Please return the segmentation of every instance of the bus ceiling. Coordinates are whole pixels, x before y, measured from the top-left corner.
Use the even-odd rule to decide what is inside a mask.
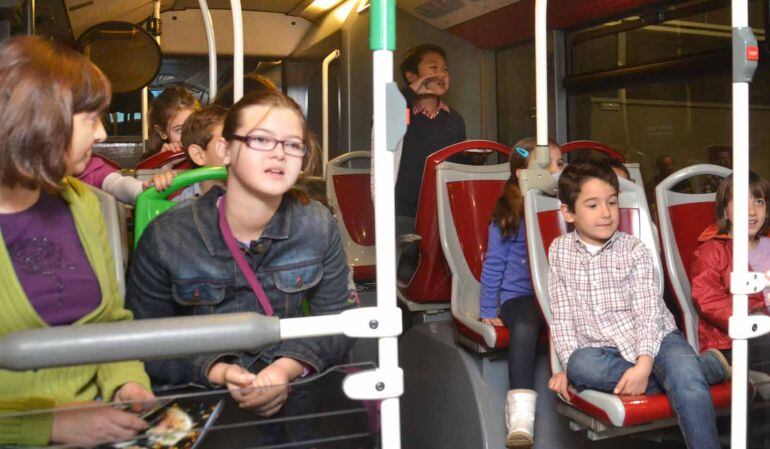
[[[398,8],[438,28],[449,32],[480,48],[501,48],[533,37],[534,0],[479,0],[475,1],[445,0],[399,0]],[[245,55],[280,59],[291,55],[307,34],[325,18],[328,12],[338,10],[348,2],[360,12],[368,8],[369,0],[242,0],[244,27],[248,34],[244,50]],[[38,33],[55,35],[66,40],[73,40],[90,27],[98,23],[115,20],[139,24],[152,15],[152,1],[143,0],[36,0]],[[164,54],[201,55],[206,54],[206,40],[197,0],[161,0],[163,31],[161,43]],[[549,27],[561,29],[569,28],[602,18],[609,18],[656,3],[661,0],[552,0],[549,10]],[[232,30],[229,0],[208,0],[216,34],[223,37],[217,40],[218,54],[232,54]]]

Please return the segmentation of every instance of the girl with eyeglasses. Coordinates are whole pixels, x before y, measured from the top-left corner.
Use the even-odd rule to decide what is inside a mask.
[[[293,187],[302,173],[309,173],[316,156],[308,150],[307,125],[299,106],[283,93],[272,91],[251,92],[234,105],[225,118],[221,145],[228,174],[226,192],[217,187],[193,201],[181,204],[152,221],[140,240],[128,275],[127,304],[138,319],[160,317],[238,312],[256,312],[283,318],[301,316],[301,302],[307,300],[311,315],[335,314],[356,305],[349,299],[347,262],[334,219],[328,210]],[[290,393],[287,385],[295,379],[321,372],[343,361],[353,341],[341,335],[288,341],[253,351],[238,351],[172,360],[148,361],[147,368],[153,382],[159,384],[182,384],[191,382],[214,387],[227,387],[238,405],[261,416],[306,414],[313,411],[318,398],[315,394],[293,386]],[[316,430],[305,420],[286,430],[290,441],[312,439]],[[260,445],[272,441],[271,430],[260,434]]]

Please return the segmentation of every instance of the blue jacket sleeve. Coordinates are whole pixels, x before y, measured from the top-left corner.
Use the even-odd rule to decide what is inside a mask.
[[[504,241],[499,228],[494,224],[490,224],[488,235],[488,249],[483,264],[481,278],[480,318],[498,318],[498,303],[506,262],[506,245]]]

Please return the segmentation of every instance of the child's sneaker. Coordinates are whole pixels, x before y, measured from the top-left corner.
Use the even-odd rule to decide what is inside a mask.
[[[721,368],[723,375],[715,379],[708,379],[709,376],[706,377],[710,384],[713,384],[723,382],[731,379],[731,366],[729,362],[726,358],[721,351],[715,348],[711,348],[702,353],[702,357],[705,359],[709,359],[718,363]],[[710,364],[713,365],[713,362]]]
[[[507,429],[506,448],[531,447],[533,443],[534,429],[535,410],[537,395],[536,391],[525,389],[517,389],[507,391],[506,410],[506,421]]]

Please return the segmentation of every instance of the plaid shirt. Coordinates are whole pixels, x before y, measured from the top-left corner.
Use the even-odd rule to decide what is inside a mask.
[[[443,101],[439,100],[439,105],[434,111],[429,113],[419,101],[414,101],[412,105],[412,115],[417,115],[421,114],[425,116],[429,119],[434,119],[442,110],[448,113],[451,112],[450,108]]]
[[[676,329],[673,317],[666,307],[658,291],[657,276],[653,268],[653,260],[650,250],[636,237],[617,231],[595,255],[591,255],[579,238],[577,232],[573,231],[554,240],[549,250],[549,282],[550,305],[553,316],[551,330],[554,346],[565,369],[572,353],[581,347],[617,347],[624,358],[633,364],[640,355],[656,356],[663,338]]]

